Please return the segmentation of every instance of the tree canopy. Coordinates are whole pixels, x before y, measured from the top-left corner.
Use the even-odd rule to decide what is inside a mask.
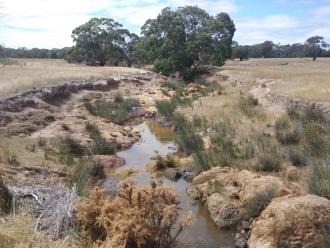
[[[76,45],[69,52],[67,58],[69,60],[86,61],[87,64],[94,65],[98,63],[103,66],[108,61],[117,66],[120,62],[125,61],[129,63],[129,53],[130,53],[134,42],[138,39],[137,35],[131,33],[126,29],[122,28],[122,25],[110,18],[92,18],[86,23],[76,28],[72,32],[72,38]]]
[[[225,13],[220,13],[213,17],[203,10],[196,6],[187,6],[173,10],[168,7],[163,9],[156,19],[148,19],[142,28],[142,36],[135,46],[135,50],[134,54],[139,61],[142,56],[147,56],[146,62],[153,62],[156,71],[161,72],[166,75],[179,71],[185,76],[189,76],[198,69],[206,64],[215,65],[223,65],[226,59],[230,58],[232,53],[231,45],[233,36],[235,31],[235,26],[229,15]]]

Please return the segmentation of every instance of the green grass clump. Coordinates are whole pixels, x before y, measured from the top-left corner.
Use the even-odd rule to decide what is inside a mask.
[[[156,161],[156,169],[159,170],[163,170],[167,168],[174,168],[175,166],[175,161],[173,157],[169,155],[168,155],[165,157],[158,155],[157,154]]]
[[[86,108],[91,114],[105,118],[117,124],[122,125],[126,121],[128,117],[128,113],[135,107],[138,107],[139,105],[138,101],[135,99],[127,99],[123,100],[119,97],[117,95],[114,102],[108,101],[98,101],[93,103],[91,102],[85,103]]]
[[[275,123],[275,131],[276,137],[279,142],[284,145],[289,145],[298,144],[301,139],[301,133],[298,129],[298,127],[294,127],[288,118],[284,116],[284,117],[279,118]]]
[[[79,144],[79,142],[69,136],[60,139],[58,143],[58,150],[57,155],[59,159],[59,161],[67,165],[71,165],[73,163],[74,159],[74,158],[81,157],[86,154],[85,153],[85,149]]]
[[[326,131],[321,126],[314,124],[307,124],[304,131],[304,135],[306,146],[306,150],[314,157],[321,157],[325,155],[329,152],[329,141],[326,139],[330,137],[329,136]]]
[[[170,101],[164,100],[158,100],[160,101],[156,101],[156,107],[160,114],[164,116],[169,119],[172,117],[176,108]]]
[[[89,161],[85,159],[80,159],[74,166],[70,175],[69,180],[70,186],[75,186],[79,195],[82,196],[87,196],[90,189],[97,180],[105,178],[104,169],[103,171],[103,166],[98,163],[96,163]]]
[[[288,160],[292,163],[292,165],[299,167],[307,165],[308,158],[304,151],[301,150],[297,148],[290,148],[292,147],[288,148],[287,153]]]
[[[89,150],[92,154],[90,155],[111,155],[115,153],[116,148],[115,144],[108,142],[103,138],[99,129],[95,124],[87,123],[86,125],[86,129],[89,133],[90,137],[92,138],[94,142],[92,146],[90,148],[89,146]]]
[[[177,129],[176,136],[176,141],[180,149],[182,150],[189,155],[199,151],[203,150],[203,141],[201,137],[197,132],[196,127],[190,122],[181,114],[177,113],[176,112],[173,116],[173,121]]]
[[[219,95],[221,95],[224,89],[222,85],[215,81],[209,82],[202,81],[204,82],[197,82],[200,84],[206,87],[201,90],[201,92],[202,96],[206,96],[210,93],[215,93]]]
[[[238,104],[238,107],[240,111],[246,115],[246,116],[251,117],[256,114],[254,107],[258,105],[258,99],[252,96],[247,96],[249,97],[240,97]]]
[[[170,81],[165,81],[161,82],[161,87],[166,87],[170,89],[175,91],[178,90],[183,89],[185,85],[186,84],[182,81],[174,80],[168,80]]]
[[[3,182],[1,178],[0,179],[0,216],[4,215],[2,214],[7,214],[11,211],[12,203],[12,197],[8,189]]]
[[[258,217],[271,201],[271,200],[277,196],[277,191],[274,187],[268,186],[258,192],[251,198],[248,201],[244,206],[245,210],[245,218],[247,219],[254,218]]]
[[[258,171],[275,172],[280,170],[280,168],[282,160],[279,154],[275,151],[272,153],[265,153],[260,156],[259,157],[256,166],[256,168]]]
[[[307,180],[309,191],[314,194],[330,199],[330,163],[329,159],[322,161],[320,164],[314,165],[310,168],[309,173]]]

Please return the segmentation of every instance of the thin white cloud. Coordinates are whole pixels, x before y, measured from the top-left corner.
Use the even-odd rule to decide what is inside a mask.
[[[31,0],[27,1],[17,0],[1,0],[6,16],[4,21],[6,25],[0,33],[0,43],[4,42],[7,46],[16,47],[23,46],[30,47],[43,47],[47,48],[68,46],[72,45],[71,32],[74,28],[89,20],[92,16],[101,15],[110,17],[122,23],[126,27],[132,31],[139,32],[142,24],[149,18],[155,18],[162,8],[168,6],[175,7],[189,5],[198,5],[213,14],[220,12],[226,12],[233,13],[239,9],[234,0],[202,0],[198,1],[180,0],[127,0],[125,1],[111,0]]]

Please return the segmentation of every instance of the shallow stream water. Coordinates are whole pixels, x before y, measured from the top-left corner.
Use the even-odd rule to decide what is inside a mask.
[[[234,240],[232,232],[220,230],[212,221],[206,208],[201,205],[190,200],[186,193],[186,189],[189,185],[189,183],[183,179],[173,182],[163,177],[162,179],[165,184],[174,186],[173,187],[180,196],[180,207],[184,212],[191,211],[194,217],[194,222],[181,233],[177,243],[177,247],[184,248],[230,248],[234,247]],[[136,127],[142,129],[140,141],[134,144],[130,149],[117,153],[117,155],[125,159],[126,163],[125,165],[117,170],[132,168],[140,170],[133,178],[138,184],[147,184],[153,175],[145,170],[145,166],[150,162],[152,157],[156,155],[156,151],[161,155],[166,155],[175,152],[176,146],[174,141],[175,135],[170,129],[162,127],[157,122],[150,121],[137,125]]]

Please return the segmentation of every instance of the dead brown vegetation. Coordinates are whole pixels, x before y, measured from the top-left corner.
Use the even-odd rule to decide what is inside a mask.
[[[134,181],[127,180],[120,184],[117,196],[112,199],[108,196],[105,190],[99,187],[94,188],[91,192],[89,198],[83,200],[77,204],[78,218],[88,239],[95,244],[99,244],[102,247],[168,247],[172,245],[183,229],[191,223],[192,219],[191,213],[186,213],[179,218],[178,200],[177,195],[171,187],[166,187],[160,182],[151,181],[149,186],[137,186]]]

